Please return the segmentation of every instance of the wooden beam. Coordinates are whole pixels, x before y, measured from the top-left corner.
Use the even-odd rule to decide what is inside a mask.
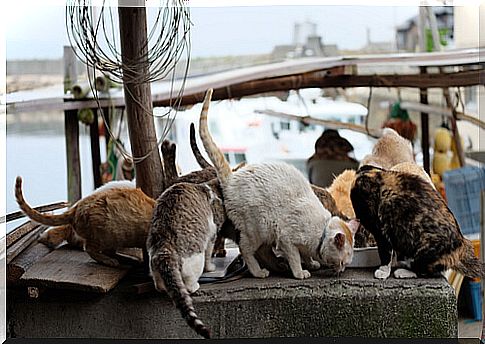
[[[124,92],[130,140],[132,153],[135,158],[145,158],[141,161],[135,161],[136,184],[149,196],[156,199],[160,195],[164,188],[163,168],[158,147],[153,115],[151,91],[149,82],[142,83],[137,80],[148,78],[149,72],[149,60],[143,61],[143,56],[147,56],[148,50],[146,12],[144,1],[137,1],[138,7],[118,7],[122,61],[126,66],[123,70]],[[129,68],[133,61],[138,61],[139,67],[135,70]]]
[[[356,124],[336,121],[319,119],[308,116],[301,116],[280,112],[269,110],[255,110],[255,113],[258,113],[281,118],[285,118],[291,120],[295,120],[308,125],[312,124],[321,125],[329,128],[336,129],[347,129],[375,137],[381,137],[381,130],[371,130],[370,129],[368,133],[365,126]]]
[[[356,87],[398,87],[425,88],[433,88],[470,86],[479,84],[481,78],[485,78],[485,70],[471,70],[442,74],[411,74],[401,75],[397,74],[389,75],[327,75],[327,71],[321,71],[295,75],[256,80],[227,86],[214,89],[212,100],[219,100],[242,97],[276,91],[285,91],[294,89],[309,88],[332,88],[337,87],[341,88]],[[192,105],[203,101],[205,91],[191,94],[186,91],[180,105]],[[170,106],[171,99],[155,100],[153,106]]]
[[[453,115],[452,111],[448,108],[438,106],[428,105],[418,103],[408,102],[402,102],[400,105],[402,109],[410,111],[426,112],[431,115],[435,115],[442,116],[452,117]],[[485,129],[485,122],[481,120],[475,116],[456,111],[456,119],[466,121],[478,126],[482,129]]]
[[[66,149],[67,175],[68,201],[72,204],[81,199],[81,172],[80,163],[79,140],[79,125],[76,110],[70,110],[64,112],[65,131]]]
[[[213,100],[229,99],[275,91],[287,91],[293,89],[315,87],[322,88],[345,87],[384,87],[437,88],[471,86],[480,85],[485,78],[485,70],[479,69],[442,74],[429,74],[422,76],[418,74],[356,75],[326,75],[328,69],[311,72],[265,78],[241,82],[235,82],[216,79],[217,87],[209,76],[205,77],[199,77],[188,79],[181,105],[192,105],[203,101],[206,89],[210,87],[214,88]],[[85,100],[68,99],[64,101],[60,98],[50,98],[37,100],[7,103],[7,114],[13,114],[22,112],[56,110],[75,110],[83,108],[96,108],[98,105],[96,101],[91,99]],[[169,82],[163,91],[153,95],[153,106],[169,106],[173,101]],[[113,94],[112,98],[99,100],[100,107],[125,107],[125,100],[121,97]]]
[[[99,135],[98,110],[93,108],[92,110],[94,114],[94,118],[93,123],[90,124],[90,144],[91,150],[92,166],[94,186],[95,189],[102,185],[102,181],[100,168],[101,164],[100,149]]]

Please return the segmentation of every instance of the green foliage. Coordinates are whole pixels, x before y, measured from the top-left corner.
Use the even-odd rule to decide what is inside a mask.
[[[431,29],[427,28],[426,30],[425,28],[426,49],[427,52],[431,52],[437,50],[437,47],[435,50]],[[438,29],[438,31],[440,39],[440,44],[443,46],[447,46],[448,43],[446,39],[446,36],[449,30],[446,28],[441,28],[443,29]]]

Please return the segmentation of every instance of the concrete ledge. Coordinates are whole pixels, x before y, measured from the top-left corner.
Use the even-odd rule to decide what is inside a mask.
[[[213,338],[256,337],[317,337],[338,336],[381,337],[457,337],[457,307],[454,292],[444,278],[432,279],[398,280],[391,278],[386,281],[374,280],[371,270],[349,269],[338,278],[325,276],[324,272],[314,273],[311,279],[303,281],[279,277],[271,277],[265,280],[254,279],[250,277],[227,283],[204,285],[193,299],[197,313],[212,330]],[[154,292],[141,295],[128,295],[117,289],[105,296],[86,295],[49,291],[36,300],[27,299],[24,292],[10,291],[7,295],[7,320],[10,337],[46,338],[51,337],[100,338],[198,338],[187,325],[166,295]]]

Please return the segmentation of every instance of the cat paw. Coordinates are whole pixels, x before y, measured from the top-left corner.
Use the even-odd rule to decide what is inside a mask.
[[[307,270],[303,270],[299,273],[294,274],[294,277],[297,279],[306,279],[311,277],[311,273]]]
[[[207,272],[212,272],[216,270],[216,265],[213,263],[208,263],[210,264],[206,264],[204,270]]]
[[[187,291],[191,294],[195,293],[200,287],[200,284],[197,282],[195,282],[195,283],[187,287]]]
[[[102,260],[98,260],[98,262],[107,266],[114,267],[116,267],[115,268],[120,266],[120,264],[118,260],[111,258],[103,258]]]
[[[374,277],[378,279],[382,279],[384,280],[388,278],[390,276],[391,270],[390,266],[386,265],[382,266],[380,266],[379,269],[376,270],[374,274]]]
[[[394,277],[398,279],[404,279],[413,278],[417,278],[417,274],[414,272],[406,269],[400,268],[401,269],[396,269],[394,272]]]
[[[263,268],[258,271],[254,272],[252,272],[252,275],[257,278],[265,278],[269,276],[269,272],[268,270]]]
[[[311,270],[319,270],[321,267],[320,263],[317,261],[311,261],[309,264],[308,269]]]

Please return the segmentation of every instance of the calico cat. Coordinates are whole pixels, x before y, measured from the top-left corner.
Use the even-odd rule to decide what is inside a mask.
[[[371,154],[364,157],[359,166],[370,165],[382,168],[387,170],[400,163],[407,162],[414,162],[414,156],[411,142],[401,136],[394,130],[390,128],[384,128],[381,137],[374,146]]]
[[[115,267],[120,265],[115,256],[116,250],[122,248],[144,248],[155,201],[143,193],[140,189],[120,188],[113,188],[94,193],[80,200],[65,212],[59,215],[51,214],[42,214],[31,208],[24,199],[22,191],[22,178],[17,176],[15,191],[16,200],[21,210],[30,218],[39,223],[51,226],[70,226],[75,233],[85,241],[85,251],[96,261],[105,265]]]
[[[147,241],[150,269],[157,291],[166,290],[186,321],[197,333],[206,338],[210,338],[210,331],[196,315],[190,294],[199,289],[198,279],[204,271],[215,271],[215,266],[211,261],[212,251],[217,233],[226,221],[225,212],[218,183],[215,179],[204,184],[178,183],[171,186],[158,198],[151,223]]]
[[[436,188],[430,177],[422,167],[418,165],[414,162],[403,162],[393,166],[391,169],[393,171],[404,172],[412,174],[419,176],[424,180],[430,184],[435,190]]]
[[[484,277],[484,265],[475,257],[472,243],[462,235],[458,223],[442,198],[431,185],[418,175],[395,171],[386,171],[382,169],[367,165],[360,168],[354,185],[351,191],[351,198],[354,210],[364,227],[372,233],[377,242],[381,265],[379,269],[375,271],[375,277],[381,279],[389,277],[391,270],[391,263],[393,251],[397,256],[397,261],[408,261],[408,269],[397,269],[394,273],[395,278],[405,278],[414,277],[418,275],[431,276],[452,268],[469,277]]]
[[[277,250],[283,252],[289,264],[293,276],[298,279],[310,278],[310,271],[302,269],[301,257],[308,267],[317,269],[322,264],[329,266],[338,272],[343,271],[346,265],[351,262],[353,253],[353,236],[357,228],[356,221],[352,221],[347,224],[338,217],[332,217],[329,211],[324,208],[313,192],[308,181],[295,167],[284,163],[267,163],[248,165],[233,173],[222,153],[214,143],[208,129],[207,118],[208,109],[213,89],[209,89],[206,94],[200,118],[199,133],[205,149],[216,169],[218,179],[222,188],[227,215],[239,232],[239,249],[253,277],[264,278],[269,275],[269,271],[261,267],[254,255],[262,245],[275,246]]]
[[[42,233],[39,237],[38,241],[44,244],[50,248],[56,248],[60,245],[65,241],[72,247],[84,250],[85,240],[77,235],[73,228],[73,226],[69,224],[65,225],[49,228]],[[124,181],[111,181],[105,184],[93,191],[93,194],[107,190],[115,188],[135,188],[135,182],[123,180]]]

